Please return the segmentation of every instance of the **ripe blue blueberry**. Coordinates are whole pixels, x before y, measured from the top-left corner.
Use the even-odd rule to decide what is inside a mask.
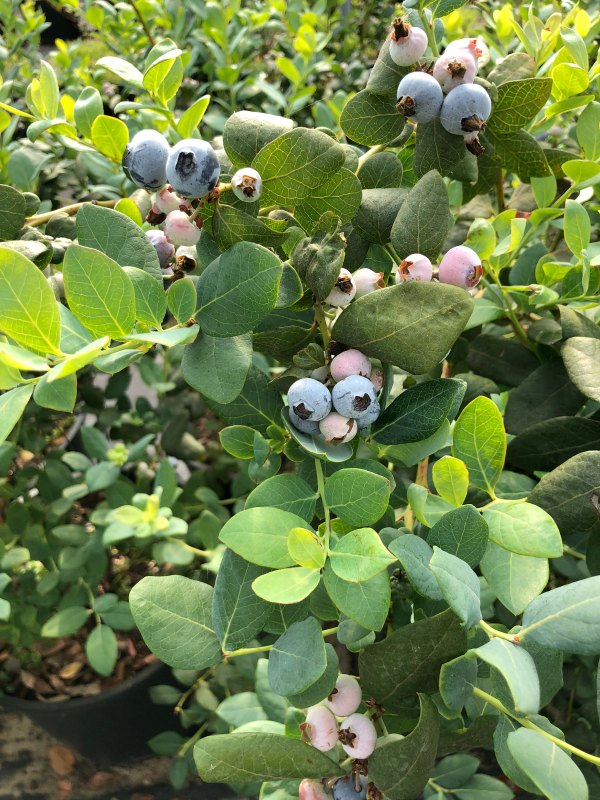
[[[333,787],[333,796],[334,800],[365,800],[368,780],[366,776],[358,775],[348,775],[337,780]],[[357,782],[359,787],[357,790]]]
[[[319,422],[315,420],[305,420],[300,417],[290,408],[289,411],[289,417],[292,424],[297,430],[310,435],[317,435],[320,431],[319,426]]]
[[[442,90],[437,80],[425,72],[414,72],[402,78],[398,86],[396,107],[402,115],[409,118],[415,122],[429,122],[437,117],[442,106],[443,98]]]
[[[150,129],[146,129],[137,133],[126,147],[122,160],[122,168],[127,176],[136,186],[147,189],[156,189],[164,185],[167,181],[166,168],[170,150],[168,142],[162,134]]]
[[[357,419],[364,417],[369,411],[370,407],[376,402],[376,392],[373,383],[367,378],[356,375],[352,375],[337,383],[333,388],[332,393],[333,406],[338,413],[346,417]]]
[[[184,139],[172,148],[166,164],[166,175],[168,181],[175,191],[182,195],[195,198],[204,196],[217,185],[220,173],[220,166],[216,153],[209,143],[199,139]]]
[[[359,430],[363,430],[367,428],[379,417],[381,410],[379,403],[376,399],[370,406],[366,414],[357,420],[357,425]]]
[[[304,421],[313,421],[317,422],[325,418],[331,410],[332,399],[329,390],[317,380],[310,378],[303,378],[292,384],[288,391],[287,399],[290,410],[300,419]]]
[[[252,202],[256,200],[261,196],[262,190],[262,179],[259,173],[254,169],[250,167],[246,167],[236,171],[231,179],[232,190],[237,198],[245,202]]]
[[[463,84],[451,90],[444,100],[440,115],[441,125],[450,133],[456,135],[463,135],[481,131],[485,127],[485,123],[491,112],[491,100],[485,89],[477,84]]]

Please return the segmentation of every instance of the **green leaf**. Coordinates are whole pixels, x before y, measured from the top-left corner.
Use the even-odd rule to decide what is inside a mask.
[[[463,138],[446,131],[441,124],[440,119],[437,118],[431,122],[418,124],[417,129],[413,161],[414,173],[420,178],[432,170],[439,172],[442,176],[460,178],[465,162],[475,157],[467,151]]]
[[[364,189],[387,188],[395,188],[401,185],[403,174],[403,165],[401,160],[394,153],[387,151],[383,151],[375,154],[361,164],[357,175]]]
[[[433,551],[430,545],[423,539],[413,534],[407,533],[393,540],[389,545],[390,550],[400,562],[410,583],[418,593],[433,600],[442,600],[443,596],[440,590],[436,579],[429,566]]]
[[[156,656],[173,668],[201,670],[219,663],[221,659],[221,649],[211,625],[212,587],[195,580],[176,575],[159,577],[147,576],[134,586],[129,597],[132,615],[145,642]]]
[[[297,739],[271,733],[239,733],[234,735],[214,735],[202,738],[194,745],[194,760],[201,779],[207,783],[236,783],[243,784],[255,781],[310,778],[319,779],[329,776],[337,776],[342,774],[342,770],[325,754]]]
[[[330,553],[329,558],[332,570],[336,575],[344,580],[352,582],[360,582],[368,580],[387,568],[395,559],[383,544],[379,536],[374,530],[367,528],[363,528],[346,533],[338,542]]]
[[[219,438],[224,450],[237,458],[244,459],[248,459],[253,458],[254,452],[254,441],[255,433],[254,429],[243,425],[232,425],[219,431]]]
[[[580,770],[564,751],[537,731],[521,728],[508,734],[507,741],[509,750],[518,767],[530,778],[544,796],[552,800],[587,800],[589,796],[588,784]]]
[[[135,296],[131,280],[116,262],[101,252],[73,243],[66,251],[63,266],[65,293],[71,310],[97,336],[109,336],[116,339],[124,339],[132,331],[135,320]]]
[[[118,654],[117,639],[112,629],[108,625],[98,624],[86,639],[85,649],[88,660],[93,669],[99,674],[106,677],[111,674],[115,666]]]
[[[471,313],[473,302],[468,293],[458,287],[439,283],[407,282],[370,293],[355,301],[341,313],[332,330],[332,338],[386,363],[390,363],[414,374],[423,374],[434,368],[442,359],[461,333]]]
[[[389,42],[387,36],[381,47],[375,63],[371,71],[366,85],[368,90],[374,94],[381,95],[388,98],[390,102],[395,103],[395,95],[399,81],[409,71],[405,68],[400,67],[393,62],[390,55]]]
[[[57,638],[69,636],[78,631],[86,622],[90,613],[89,609],[79,606],[71,606],[60,611],[51,616],[44,624],[41,629],[40,635],[45,638]]]
[[[327,666],[322,676],[306,690],[300,693],[286,696],[291,705],[297,708],[304,709],[321,702],[331,693],[335,686],[340,670],[339,660],[336,652],[331,644],[327,643],[325,645],[327,660]]]
[[[358,211],[352,221],[353,231],[368,242],[384,245],[389,242],[392,228],[397,215],[407,195],[406,189],[396,187],[388,188],[363,189],[362,198]]]
[[[471,483],[494,497],[494,488],[502,471],[506,450],[506,440],[502,417],[496,405],[488,397],[480,396],[469,403],[464,409],[457,420],[453,434],[452,454],[463,461],[467,467]]]
[[[445,758],[437,764],[434,773],[435,782],[439,785],[449,789],[459,788],[471,777],[477,772],[480,762],[478,758],[465,754],[455,754]]]
[[[44,375],[41,379],[35,386],[33,397],[34,400],[39,406],[69,413],[72,412],[76,401],[77,391],[77,381],[74,374],[52,382],[48,380],[49,372],[48,375]]]
[[[591,224],[589,215],[585,207],[578,202],[573,200],[567,200],[565,206],[566,208],[564,218],[564,234],[565,242],[570,251],[578,258],[582,257],[580,252],[589,246],[591,233]]]
[[[420,715],[418,724],[408,736],[404,737],[393,734],[379,740],[376,748],[369,760],[369,776],[387,799],[394,800],[403,800],[420,797],[432,773],[435,762],[440,728],[439,715],[433,702],[427,695],[419,694]]]
[[[481,334],[474,341],[470,342],[467,360],[468,366],[479,375],[510,386],[516,386],[520,383],[538,367],[539,363],[535,356],[525,347],[504,337],[493,336],[489,334]]]
[[[88,138],[91,136],[92,125],[95,119],[103,114],[103,103],[102,98],[98,89],[92,86],[86,86],[80,94],[74,105],[74,119],[79,133]]]
[[[204,271],[197,282],[197,308],[196,319],[208,335],[219,337],[237,336],[251,331],[262,321],[275,306],[282,269],[281,260],[273,253],[258,245],[240,241],[215,260]]]
[[[309,484],[297,475],[285,473],[267,479],[260,484],[249,494],[244,508],[252,508],[264,506],[279,508],[297,515],[307,522],[311,522],[314,516],[318,494]],[[302,566],[309,566],[307,563]]]
[[[600,339],[577,336],[568,339],[564,344],[561,351],[564,363],[570,378],[578,389],[588,398],[600,403]]]
[[[436,545],[443,550],[457,557],[472,567],[477,566],[486,552],[488,540],[488,527],[485,520],[474,506],[466,505],[448,512],[441,517],[432,527],[427,537],[427,543],[432,547]]]
[[[285,235],[284,231],[272,230],[263,220],[251,215],[242,209],[219,202],[211,218],[211,228],[214,239],[221,250],[227,250],[236,243],[246,241],[269,247],[275,247],[280,244]]]
[[[182,361],[182,373],[185,381],[197,391],[218,403],[228,403],[235,399],[242,391],[252,362],[252,339],[248,334],[227,338],[216,338],[205,333],[201,333],[196,340],[185,348]]]
[[[60,346],[63,352],[69,354],[73,354],[94,340],[93,336],[79,321],[66,306],[61,303],[57,303],[57,307],[59,311],[61,330]]]
[[[368,647],[359,655],[359,671],[364,697],[373,697],[390,712],[402,711],[406,698],[412,698],[415,692],[437,692],[440,669],[444,663],[464,653],[467,648],[466,635],[453,611],[447,610],[440,614],[407,625],[395,631],[384,640]],[[380,679],[385,675],[385,680]]]
[[[268,427],[280,420],[281,406],[281,395],[269,382],[269,378],[261,371],[251,366],[248,376],[240,394],[232,401],[226,404],[210,400],[206,403],[223,421],[232,425],[247,425],[257,430],[261,433],[265,433]]]
[[[480,587],[479,580],[471,568],[462,560],[434,546],[433,553],[429,566],[438,581],[438,585],[446,601],[467,629],[475,625],[481,620]]]
[[[267,716],[261,706],[256,693],[252,692],[239,692],[239,693],[228,697],[220,703],[216,711],[217,716],[231,726],[238,727],[254,721],[262,720],[266,720]]]
[[[142,87],[143,75],[136,67],[124,59],[116,57],[108,56],[99,59],[95,64],[112,72],[127,83],[140,88]]]
[[[162,326],[167,306],[167,301],[162,283],[158,281],[147,272],[136,267],[125,267],[124,272],[130,279],[133,285],[135,300],[135,320],[157,328]],[[193,304],[195,304],[195,291],[193,291]],[[178,285],[184,281],[177,281],[174,285]]]
[[[493,105],[493,111],[486,128],[500,134],[518,131],[526,126],[544,106],[550,95],[552,88],[552,78],[541,77],[507,81],[498,86],[498,95]]]
[[[86,203],[78,212],[76,218],[78,243],[83,246],[100,250],[123,267],[128,266],[140,268],[158,280],[162,287],[162,274],[155,248],[141,228],[124,214],[109,208]]]
[[[210,102],[210,95],[204,95],[192,103],[182,114],[177,123],[177,130],[182,138],[187,138],[191,137],[198,127]]]
[[[501,502],[489,506],[483,513],[483,517],[488,524],[490,540],[505,549],[525,556],[541,558],[554,558],[562,556],[563,548],[560,533],[552,517],[536,505],[519,502]]]
[[[390,582],[387,572],[381,572],[369,580],[358,583],[345,581],[337,576],[333,571],[330,563],[327,563],[324,573],[324,582],[327,592],[337,608],[350,619],[369,630],[379,631],[385,623],[389,610],[391,595]]]
[[[507,171],[517,173],[521,178],[544,177],[552,174],[545,155],[544,151],[536,139],[524,130],[520,130],[508,133],[497,134],[490,129],[485,135],[485,139],[489,141],[494,150],[495,155],[499,158]]]
[[[290,119],[270,114],[248,111],[240,111],[233,114],[228,118],[223,131],[223,142],[226,153],[234,165],[242,167],[251,164],[256,155],[260,152],[265,145],[292,129],[295,123]]]
[[[531,656],[525,649],[500,638],[494,638],[482,646],[468,651],[468,657],[476,657],[484,661],[499,672],[502,676],[511,694],[514,708],[517,714],[526,715],[538,713],[540,706],[540,686],[535,664]]]
[[[14,428],[24,411],[33,392],[33,385],[27,385],[15,388],[0,394],[0,443],[4,442]]]
[[[600,651],[600,577],[596,576],[582,580],[551,590],[534,599],[525,610],[519,636],[522,640],[527,637],[544,646],[582,655],[597,655]]]
[[[399,256],[403,258],[412,253],[420,253],[434,260],[439,254],[451,224],[448,196],[446,186],[440,174],[434,169],[422,176],[409,192],[397,215],[391,231],[391,241]],[[436,225],[431,224],[432,219],[436,219]]]
[[[229,519],[220,531],[219,538],[225,545],[250,562],[275,569],[288,567],[295,565],[287,549],[288,532],[293,528],[306,526],[305,520],[295,514],[276,508],[259,508],[245,509]]]
[[[196,289],[193,281],[189,278],[183,278],[174,282],[170,287],[167,293],[166,297],[169,309],[179,324],[186,324],[192,318],[195,310],[196,302]]]
[[[308,285],[318,300],[324,300],[332,290],[339,276],[340,269],[343,263],[345,250],[345,237],[341,231],[340,220],[332,213],[326,213],[319,219],[310,236],[300,240],[294,249],[292,255],[293,265],[298,274]]]
[[[476,662],[461,655],[461,656],[445,663],[441,666],[439,678],[439,691],[445,705],[450,709],[456,711],[461,711],[471,699],[473,694],[473,689],[477,681],[478,669]]]
[[[293,560],[299,565],[303,567],[314,568],[320,568],[324,566],[326,557],[326,553],[323,543],[317,534],[304,528],[293,528],[288,535],[288,550]],[[275,480],[274,477],[268,480]]]
[[[297,128],[282,135],[264,146],[253,160],[251,165],[261,174],[263,181],[263,193],[262,202],[266,205],[276,203],[293,204],[306,197],[343,166],[345,155],[343,148],[333,139],[320,131],[304,128]]]
[[[459,403],[467,387],[463,381],[450,378],[433,380],[418,384],[403,391],[382,413],[372,427],[374,440],[382,444],[396,444],[419,441],[433,435],[438,429],[455,403]]]
[[[318,568],[297,566],[269,572],[255,579],[251,587],[255,594],[270,603],[277,603],[286,605],[300,602],[310,595],[316,588],[320,580],[320,572]]]
[[[0,241],[14,240],[25,223],[26,213],[26,203],[22,194],[11,186],[0,184]]]
[[[58,83],[54,70],[48,62],[42,60],[40,63],[40,69],[39,84],[40,94],[44,117],[53,118],[57,116],[60,100],[60,95]]]
[[[530,472],[537,470],[544,471],[551,471],[570,458],[585,451],[600,449],[600,421],[581,417],[560,416],[531,426],[512,439],[508,446],[507,459],[510,464]]]
[[[576,124],[576,131],[577,139],[583,150],[587,159],[591,161],[596,161],[600,156],[600,103],[593,101],[582,112],[579,117]]]
[[[224,651],[230,651],[247,645],[263,628],[273,608],[252,591],[252,582],[267,571],[244,560],[230,550],[225,550],[215,582],[212,600],[212,625]]]
[[[8,366],[18,370],[37,372],[46,372],[49,368],[46,359],[32,353],[31,351],[5,343],[4,341],[0,341],[0,362]]]
[[[389,480],[380,475],[353,468],[337,470],[325,481],[325,501],[332,511],[344,521],[351,525],[366,525],[374,523],[382,517],[388,505],[391,489]]]
[[[392,97],[375,94],[367,88],[352,96],[346,104],[342,112],[340,123],[342,129],[348,138],[356,143],[371,146],[390,143],[401,135],[406,124],[403,116],[399,114]]]
[[[474,797],[478,800],[513,800],[514,795],[511,789],[499,780],[490,776],[482,774],[476,774],[465,784],[459,789],[454,790],[453,793],[458,800],[473,800]]]
[[[107,352],[105,348],[110,344],[110,339],[107,335],[91,342],[72,354],[70,354],[48,372],[46,378],[48,383],[52,383],[60,380],[76,372],[80,369],[96,360],[101,355]]]
[[[486,579],[491,590],[504,606],[516,615],[521,614],[530,602],[542,592],[548,581],[549,575],[549,568],[547,559],[529,557],[515,554],[491,542],[481,562],[481,572]]]
[[[100,115],[95,118],[92,124],[90,137],[97,150],[111,160],[120,163],[129,140],[129,132],[125,123],[116,117],[112,116]]]
[[[0,329],[20,345],[41,354],[59,354],[60,322],[58,308],[50,285],[37,267],[21,254],[7,249],[0,246]]]
[[[456,506],[461,506],[467,495],[469,479],[468,471],[465,464],[459,459],[449,456],[445,456],[434,463],[432,470],[432,477],[435,488],[439,495],[445,500]]]
[[[320,625],[315,618],[309,617],[303,621],[294,623],[275,642],[269,654],[268,675],[270,685],[273,691],[283,695],[296,694],[305,690],[321,677],[325,671],[327,663],[325,648]]]
[[[306,230],[311,230],[323,214],[329,211],[334,212],[342,223],[347,223],[354,217],[361,203],[362,191],[361,183],[353,172],[346,168],[342,168],[319,186],[306,198],[296,205],[294,211],[296,219]]]

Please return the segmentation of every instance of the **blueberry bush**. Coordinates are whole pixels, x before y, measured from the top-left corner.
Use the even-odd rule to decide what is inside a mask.
[[[141,496],[97,518],[115,537],[171,535],[166,561],[182,552],[199,567],[195,574],[146,575],[128,596],[135,623],[152,652],[170,666],[184,690],[165,686],[156,699],[175,703],[187,736],[169,732],[152,741],[156,751],[174,755],[172,781],[180,786],[190,771],[246,794],[279,800],[469,798],[507,799],[523,792],[556,800],[600,797],[596,687],[600,637],[600,376],[598,200],[600,181],[598,13],[576,6],[481,10],[463,7],[461,0],[405,3],[401,15],[393,18],[362,89],[349,93],[341,112],[331,100],[328,126],[235,106],[215,139],[200,135],[209,96],[182,101],[186,55],[170,39],[156,42],[141,62],[112,55],[101,59],[128,98],[108,113],[97,87],[66,93],[47,61],[27,87],[25,102],[2,100],[2,110],[52,157],[81,158],[115,197],[45,209],[33,193],[0,186],[0,434],[6,440],[26,409],[74,410],[85,375],[140,370],[170,393],[172,376],[188,384],[220,422],[219,442],[246,478],[193,546],[160,509],[160,484],[151,503],[163,521],[151,528]],[[300,53],[281,69],[290,82],[306,61]]]

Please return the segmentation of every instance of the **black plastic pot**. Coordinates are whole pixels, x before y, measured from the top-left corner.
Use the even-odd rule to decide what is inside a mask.
[[[161,662],[157,662],[146,667],[133,677],[97,695],[60,702],[50,703],[22,699],[7,695],[0,695],[0,709],[5,712],[23,714],[58,740],[97,764],[110,764],[127,762],[133,759],[152,755],[146,741],[164,730],[179,730],[171,707],[155,705],[150,699],[149,690],[152,686],[171,681],[171,671]]]

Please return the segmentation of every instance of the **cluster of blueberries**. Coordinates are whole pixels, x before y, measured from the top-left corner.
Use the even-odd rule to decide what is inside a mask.
[[[373,367],[369,359],[357,349],[347,349],[334,357],[329,368],[324,367],[313,370],[312,376],[295,381],[290,387],[287,394],[290,421],[296,429],[304,433],[322,436],[327,443],[338,444],[351,441],[359,431],[368,427],[377,419],[380,413],[380,406],[376,396],[383,386],[383,371]],[[325,383],[333,384],[331,391]]]
[[[171,147],[163,135],[151,129],[143,129],[136,134],[126,148],[122,161],[123,170],[129,179],[138,187],[156,191],[153,206],[147,221],[161,227],[146,232],[156,250],[163,271],[170,270],[173,260],[184,271],[195,266],[196,257],[195,246],[199,239],[202,221],[194,206],[194,201],[212,194],[218,185],[221,169],[216,152],[209,143],[200,139],[187,138]],[[232,177],[230,186],[225,184],[220,189],[230,188],[238,199],[244,202],[252,202],[260,197],[262,190],[262,179],[258,172],[249,166],[236,171]]]
[[[333,793],[333,800],[365,800],[368,785],[366,760],[374,751],[377,741],[377,731],[370,717],[357,712],[362,700],[362,692],[356,679],[350,675],[340,674],[331,694],[320,703],[308,709],[305,722],[300,725],[303,737],[311,745],[321,751],[330,753],[340,745],[343,750],[353,761],[352,773],[335,781],[303,780],[299,788],[299,800],[330,800]]]
[[[474,82],[478,69],[479,60],[483,52],[476,39],[463,38],[450,43],[433,65],[431,72],[418,70],[403,77],[399,84],[397,94],[397,108],[401,114],[415,122],[430,122],[439,116],[442,125],[449,133],[463,137],[467,148],[477,156],[484,152],[478,136],[491,112],[491,100],[485,89]],[[393,23],[389,44],[390,57],[398,65],[404,67],[415,65],[424,54],[428,46],[427,34],[421,29],[412,25],[402,18],[396,18]]]

